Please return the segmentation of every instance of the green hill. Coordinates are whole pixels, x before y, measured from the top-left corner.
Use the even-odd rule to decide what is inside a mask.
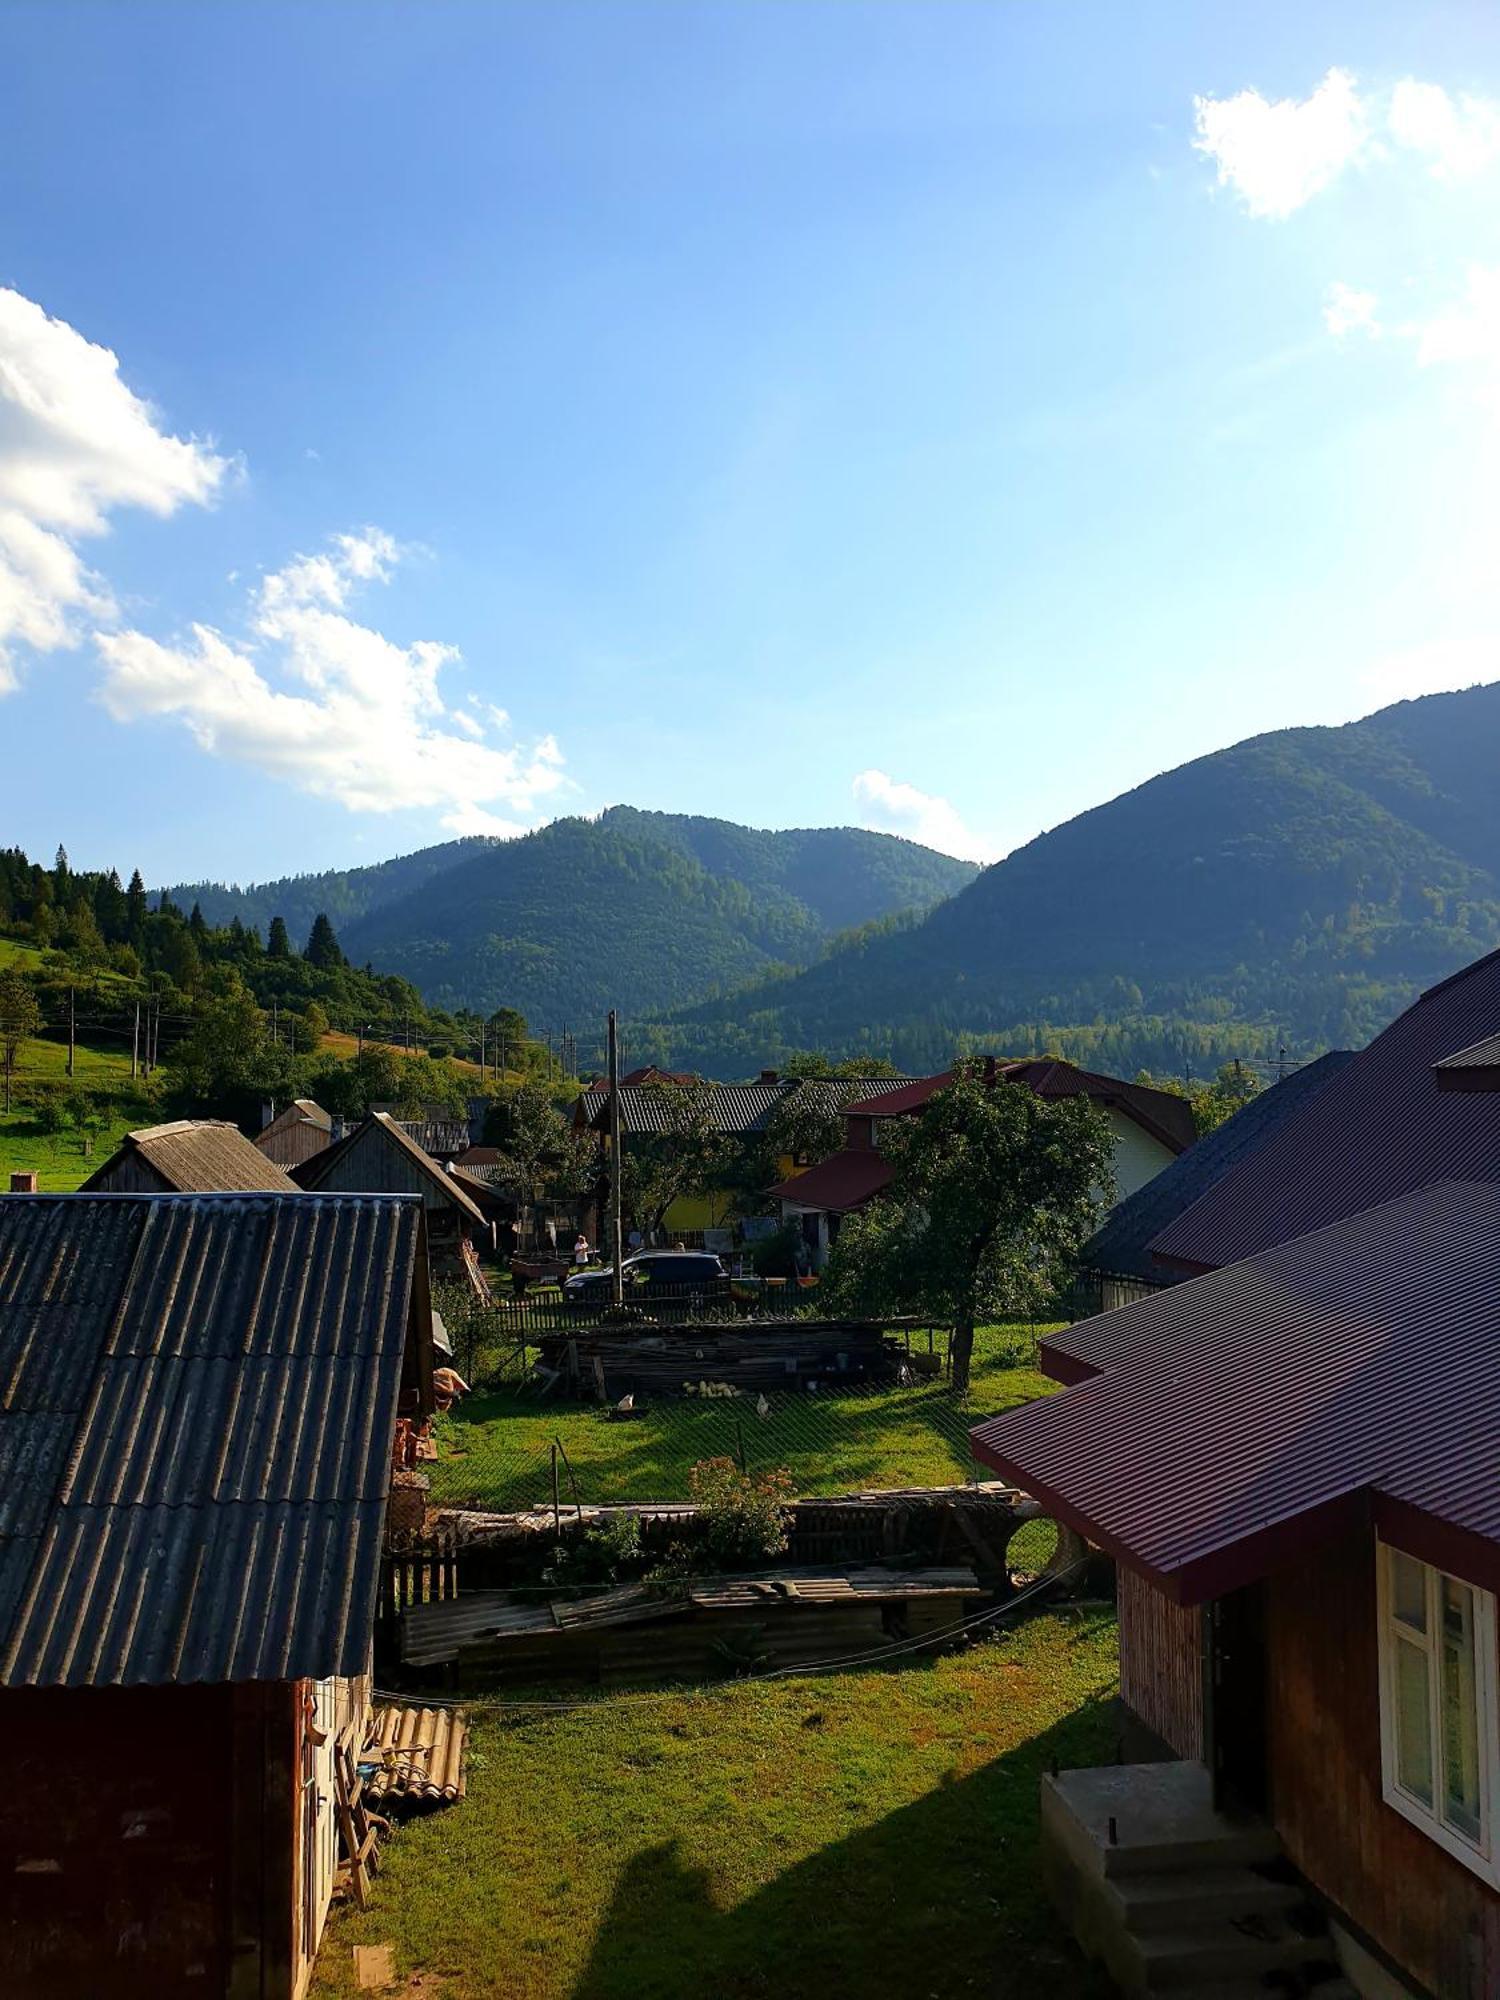
[[[595,820],[564,819],[521,839],[457,841],[372,868],[301,877],[241,889],[203,883],[179,885],[170,894],[184,908],[197,901],[211,924],[233,919],[263,927],[278,913],[299,937],[318,910],[328,910],[350,958],[411,980],[433,1006],[515,1006],[534,1022],[583,1025],[615,1003],[635,1018],[662,1014],[820,957],[838,932],[910,909],[924,910],[973,879],[974,867],[901,839],[854,829],[763,831],[716,820],[614,807]]]
[[[921,921],[859,938],[801,973],[764,982],[752,993],[686,1010],[670,1028],[671,1052],[726,1071],[798,1046],[884,1054],[914,1068],[944,1060],[964,1035],[1016,1050],[1052,1045],[1112,1067],[1193,1065],[1288,1044],[1295,1050],[1362,1041],[1424,985],[1500,942],[1500,684],[1400,704],[1349,726],[1278,731],[1182,766],[1045,834],[991,868]]]

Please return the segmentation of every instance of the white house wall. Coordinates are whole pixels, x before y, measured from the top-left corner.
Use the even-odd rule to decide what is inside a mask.
[[[1176,1156],[1167,1146],[1147,1133],[1135,1120],[1112,1106],[1107,1112],[1114,1135],[1114,1168],[1116,1184],[1115,1198],[1120,1201],[1132,1194],[1163,1170]]]

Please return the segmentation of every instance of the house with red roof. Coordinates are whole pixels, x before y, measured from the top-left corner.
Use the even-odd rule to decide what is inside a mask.
[[[813,1267],[822,1269],[844,1216],[865,1206],[889,1184],[893,1167],[881,1143],[894,1121],[918,1117],[932,1097],[951,1080],[952,1070],[900,1083],[884,1082],[879,1091],[844,1105],[845,1144],[839,1151],[799,1172],[795,1170],[770,1190],[784,1219],[801,1227]],[[1086,1071],[1057,1058],[988,1063],[992,1082],[1024,1086],[1045,1099],[1087,1095],[1106,1112],[1114,1132],[1116,1193],[1121,1199],[1144,1185],[1193,1144],[1194,1123],[1186,1101],[1172,1094]]]
[[[1053,1882],[1077,1929],[1128,1991],[1147,1991],[1210,1966],[1226,1991],[1232,1972],[1316,1995],[1324,1964],[1362,1995],[1484,2000],[1500,1992],[1500,953],[1430,990],[1171,1221],[1151,1247],[1174,1262],[1182,1282],[1047,1338],[1041,1365],[1065,1388],[974,1430],[975,1457],[1040,1499],[1060,1522],[1117,1560],[1122,1696],[1134,1760],[1105,1772],[1064,1772],[1044,1783],[1043,1809]]]

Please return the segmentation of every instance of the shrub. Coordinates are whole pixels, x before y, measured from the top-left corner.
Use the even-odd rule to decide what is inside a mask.
[[[791,1474],[784,1469],[753,1473],[742,1472],[729,1457],[705,1459],[692,1467],[689,1478],[691,1495],[699,1510],[698,1523],[702,1555],[712,1566],[726,1570],[757,1565],[783,1553],[787,1546],[787,1512],[793,1493]]]
[[[622,1513],[590,1527],[573,1544],[559,1544],[554,1550],[552,1563],[543,1573],[544,1583],[569,1588],[616,1583],[640,1570],[643,1558],[640,1517]]]
[[[794,1222],[787,1222],[773,1233],[754,1242],[750,1253],[752,1267],[757,1276],[793,1278],[797,1275],[797,1254],[802,1242],[801,1228]]]

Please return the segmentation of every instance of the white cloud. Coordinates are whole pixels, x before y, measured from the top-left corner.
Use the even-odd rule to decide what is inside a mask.
[[[1439,85],[1407,78],[1397,84],[1391,96],[1388,119],[1390,134],[1397,144],[1430,156],[1432,174],[1439,179],[1453,180],[1469,178],[1485,169],[1500,153],[1500,108],[1485,100],[1466,95],[1454,99]]]
[[[263,578],[251,601],[248,640],[236,644],[211,627],[195,624],[188,639],[167,646],[136,630],[95,635],[105,670],[98,697],[120,722],[166,716],[179,717],[202,748],[359,812],[438,808],[444,826],[460,832],[524,830],[488,811],[496,804],[522,816],[563,784],[561,751],[549,735],[528,752],[477,740],[472,717],[459,718],[443,704],[438,676],[458,656],[452,647],[424,639],[405,646],[347,615],[350,597],[361,586],[386,581],[403,553],[388,534],[371,529],[335,538],[323,554],[300,557]]]
[[[1333,67],[1309,98],[1269,101],[1252,87],[1226,99],[1195,96],[1196,149],[1215,161],[1219,185],[1232,186],[1251,215],[1285,219],[1333,181],[1362,151],[1368,140],[1368,114],[1349,73]]]
[[[1356,289],[1341,281],[1336,281],[1327,288],[1323,311],[1325,324],[1330,334],[1339,340],[1355,330],[1377,337],[1381,330],[1377,315],[1377,298],[1373,293]]]
[[[42,653],[78,643],[82,623],[111,619],[116,613],[109,587],[86,566],[76,544],[107,532],[110,512],[131,506],[165,517],[184,504],[208,504],[223,483],[230,463],[196,440],[164,433],[153,410],[121,381],[117,357],[14,290],[0,289],[0,694],[15,688],[14,647],[22,644]]]
[[[873,830],[891,832],[960,858],[984,862],[995,859],[995,847],[969,828],[951,802],[871,768],[856,775],[852,783],[853,796],[866,813],[864,823]]]

